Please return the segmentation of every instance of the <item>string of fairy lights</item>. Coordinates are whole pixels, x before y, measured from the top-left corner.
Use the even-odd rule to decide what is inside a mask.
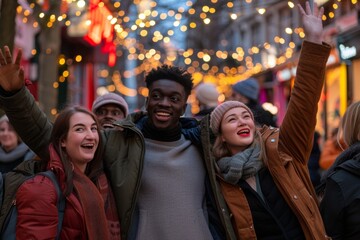
[[[114,44],[119,47],[116,53],[118,57],[125,57],[129,60],[137,60],[138,64],[134,69],[123,71],[114,83],[113,89],[120,89],[115,84],[122,84],[121,78],[135,77],[163,63],[171,64],[184,65],[189,72],[193,74],[195,84],[204,81],[220,82],[224,85],[229,85],[238,80],[260,72],[272,67],[265,64],[254,61],[254,56],[261,53],[260,49],[270,49],[272,44],[283,45],[286,50],[281,55],[276,57],[275,66],[284,63],[294,55],[296,43],[287,41],[283,36],[275,36],[272,43],[267,42],[248,48],[238,46],[234,51],[198,49],[175,49],[177,33],[181,32],[184,36],[189,31],[196,31],[200,24],[210,25],[215,24],[212,17],[220,11],[225,12],[230,21],[236,21],[242,16],[241,9],[248,9],[251,14],[264,15],[273,1],[261,1],[263,5],[251,0],[237,1],[228,1],[216,0],[202,1],[204,5],[200,6],[192,1],[177,1],[177,7],[164,9],[159,1],[145,0],[133,0],[133,4],[137,9],[137,14],[127,14],[121,7],[121,1],[113,2],[111,7],[114,14],[108,16],[107,20],[113,27],[115,34]],[[66,11],[57,16],[44,11],[34,18],[39,19],[46,22],[40,26],[52,27],[56,21],[65,26],[69,27],[72,23]],[[84,0],[62,0],[62,6],[76,4],[78,8],[74,15],[80,17],[86,9],[88,2]],[[17,9],[18,15],[22,16],[22,22],[27,23],[32,15],[35,3],[31,3],[27,9],[19,5]],[[245,62],[238,67],[226,67],[219,68],[216,64],[211,66],[211,62],[220,62],[230,57],[239,62]],[[342,0],[336,0],[323,16],[323,20],[335,18],[337,11]],[[305,34],[301,27],[286,27],[282,32],[289,35],[293,34],[300,38],[304,38]],[[159,46],[172,46],[172,53],[168,54],[161,49],[156,47],[147,48],[148,45]],[[165,22],[169,25],[164,33],[158,26]],[[97,8],[109,7],[104,2],[98,1]],[[297,4],[293,1],[288,1],[287,5],[291,10]],[[82,55],[77,55],[73,62],[82,62]],[[68,62],[63,56],[59,60],[59,64],[64,64]],[[139,88],[138,93],[146,96],[146,90]],[[34,28],[39,27],[39,23],[36,19],[32,24]],[[127,92],[121,92],[125,95],[134,95],[134,90]],[[63,82],[68,72],[64,73],[59,79]],[[358,0],[351,0],[351,4],[358,5]],[[100,75],[107,75],[106,71],[101,71]],[[144,39],[152,44],[144,44]],[[36,55],[35,48],[31,54]],[[163,10],[156,9],[162,6]]]

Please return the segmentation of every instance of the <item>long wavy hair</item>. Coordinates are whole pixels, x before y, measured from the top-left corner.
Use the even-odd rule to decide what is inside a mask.
[[[339,128],[337,136],[337,140],[340,146],[344,148],[350,146],[355,143],[360,141],[360,101],[351,104],[347,109],[340,122]],[[345,146],[341,145],[342,142],[345,143]]]
[[[102,152],[103,154],[102,141],[99,123],[95,115],[91,112],[83,107],[79,106],[69,106],[62,110],[59,114],[56,119],[53,126],[50,142],[53,146],[56,152],[60,157],[61,161],[63,165],[66,178],[66,182],[65,195],[71,194],[73,187],[73,166],[65,148],[61,146],[62,141],[67,137],[70,127],[70,120],[72,116],[76,113],[83,113],[89,115],[95,122],[97,127],[97,131],[99,136],[99,142],[98,147],[95,153],[94,158],[91,162],[89,162],[85,171],[85,174],[91,178],[95,173],[98,169],[102,168]]]

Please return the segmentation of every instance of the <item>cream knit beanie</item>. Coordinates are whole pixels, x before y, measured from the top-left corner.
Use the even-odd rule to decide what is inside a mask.
[[[250,114],[252,119],[254,120],[254,117],[252,112],[244,103],[237,101],[226,101],[216,107],[212,112],[210,116],[210,127],[215,135],[217,135],[219,132],[220,125],[223,117],[226,112],[233,108],[241,107],[246,109]]]
[[[195,92],[196,97],[200,103],[201,103],[209,107],[216,107],[218,104],[218,100],[219,94],[217,90],[215,85],[210,83],[201,83],[196,87]]]

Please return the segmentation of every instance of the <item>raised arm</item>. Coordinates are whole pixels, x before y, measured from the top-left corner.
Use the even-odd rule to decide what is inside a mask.
[[[0,48],[0,104],[8,116],[11,123],[24,142],[39,156],[42,158],[48,158],[48,146],[52,128],[52,124],[38,106],[30,93],[25,86],[24,81],[24,74],[23,70],[20,66],[22,51],[19,50],[14,62],[11,54],[9,48],[5,46],[3,52]]]
[[[306,35],[306,39],[303,44],[298,64],[295,82],[291,95],[286,114],[280,129],[280,145],[281,149],[291,155],[296,160],[306,164],[309,158],[312,146],[312,140],[316,122],[316,116],[318,108],[318,104],[324,80],[326,64],[330,52],[330,48],[327,44],[322,44],[322,32],[323,30],[321,18],[323,14],[323,8],[318,10],[316,3],[312,12],[308,1],[305,10],[299,4],[299,9],[302,16],[303,27]]]

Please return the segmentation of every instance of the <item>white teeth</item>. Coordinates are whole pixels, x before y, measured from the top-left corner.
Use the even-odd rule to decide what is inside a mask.
[[[169,116],[171,114],[162,112],[157,112],[158,115],[165,116]]]
[[[89,148],[93,148],[94,146],[94,144],[83,144],[82,147]]]
[[[242,130],[238,131],[238,134],[247,133],[249,133],[249,130]]]

